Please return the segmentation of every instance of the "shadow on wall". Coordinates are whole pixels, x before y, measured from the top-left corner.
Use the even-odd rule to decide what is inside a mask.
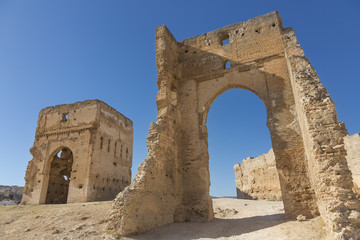
[[[242,191],[238,188],[236,188],[237,196],[238,199],[245,199],[254,200],[253,197],[246,193]]]
[[[199,223],[176,223],[161,227],[136,236],[132,236],[132,239],[140,240],[151,239],[167,239],[195,239],[204,238],[208,239],[217,238],[224,238],[238,236],[248,233],[275,226],[290,221],[285,219],[285,214],[281,213],[282,214],[277,214],[251,217],[239,219],[221,219],[217,218],[211,222]]]

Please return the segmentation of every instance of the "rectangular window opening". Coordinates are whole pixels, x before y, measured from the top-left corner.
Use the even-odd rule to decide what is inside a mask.
[[[229,37],[228,37],[222,40],[222,46],[226,45],[230,43]]]

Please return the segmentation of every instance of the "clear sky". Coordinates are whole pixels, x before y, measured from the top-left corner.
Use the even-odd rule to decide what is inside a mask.
[[[147,155],[146,138],[150,122],[157,120],[155,98],[157,93],[154,36],[156,26],[164,24],[168,27],[178,41],[276,10],[280,12],[285,27],[293,27],[301,45],[337,106],[339,120],[345,123],[350,134],[360,132],[359,90],[360,86],[360,0],[324,1],[320,0],[284,1],[231,0],[225,1],[199,0],[165,1],[77,0],[50,1],[46,0],[0,0],[0,147],[0,185],[24,185],[24,177],[27,164],[32,157],[28,151],[33,143],[38,113],[44,107],[92,99],[101,99],[134,121],[133,173],[137,172],[137,167]],[[271,147],[269,132],[266,126],[266,110],[260,99],[250,92],[233,88],[221,95],[212,105],[208,117],[211,186],[211,194],[216,196],[235,195],[233,165],[250,155],[255,157],[268,151]]]

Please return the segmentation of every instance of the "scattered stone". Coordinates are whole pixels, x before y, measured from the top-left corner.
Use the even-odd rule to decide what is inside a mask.
[[[297,221],[306,221],[306,216],[305,216],[301,214],[297,216]]]

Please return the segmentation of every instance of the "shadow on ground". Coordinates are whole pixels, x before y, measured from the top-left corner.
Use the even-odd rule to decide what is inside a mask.
[[[205,238],[213,238],[239,236],[248,233],[271,227],[287,222],[285,218],[285,213],[276,214],[236,219],[221,219],[217,218],[210,222],[202,223],[176,223],[157,228],[140,235],[130,237],[129,239],[139,240],[152,239],[161,239],[165,240],[172,239],[177,240]]]

